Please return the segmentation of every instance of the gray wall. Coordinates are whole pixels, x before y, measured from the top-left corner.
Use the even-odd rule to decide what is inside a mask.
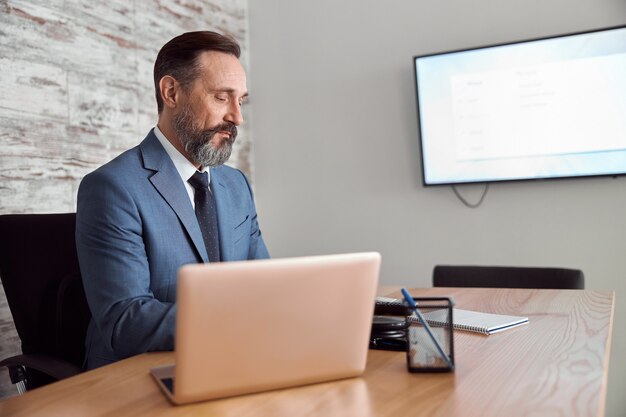
[[[626,301],[626,178],[573,180],[493,185],[480,209],[465,208],[448,188],[422,188],[421,183],[411,59],[413,55],[597,28],[626,23],[626,3],[622,0],[457,0],[398,0],[284,1],[249,2],[252,111],[255,139],[257,202],[265,237],[273,257],[378,249],[383,255],[382,283],[429,287],[435,263],[564,266],[583,269],[589,289],[615,290],[617,296],[608,387],[607,416],[625,416],[626,402],[623,392],[626,383]],[[461,192],[474,202],[479,197],[480,187],[463,187]]]
[[[183,2],[171,0],[114,0],[103,2],[84,0],[59,0],[19,1],[0,1],[0,194],[0,214],[19,213],[74,212],[77,186],[84,175],[123,151],[136,145],[156,122],[156,108],[152,78],[153,63],[159,48],[172,37],[186,31],[210,29],[233,35],[242,45],[242,59],[246,66],[248,57],[247,0],[191,0]],[[19,352],[19,342],[3,291],[0,286],[0,358]],[[243,126],[238,137],[231,162],[250,174],[252,166],[250,157],[251,143],[248,126]],[[0,371],[0,398],[15,393],[3,367]]]

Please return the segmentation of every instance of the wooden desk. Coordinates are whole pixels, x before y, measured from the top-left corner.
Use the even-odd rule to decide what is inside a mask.
[[[147,372],[150,367],[171,363],[174,356],[169,352],[144,354],[37,389],[24,395],[0,402],[0,416],[88,416],[92,415],[173,416],[203,415],[218,416],[390,416],[604,416],[604,411],[614,300],[614,292],[566,290],[475,289],[430,288],[411,291],[416,296],[448,295],[454,297],[457,307],[504,314],[524,315],[530,318],[530,324],[489,336],[457,331],[455,340],[456,372],[447,374],[411,374],[407,372],[405,354],[397,352],[370,351],[364,377],[182,406],[171,406]],[[397,296],[399,292],[387,287],[381,294]]]

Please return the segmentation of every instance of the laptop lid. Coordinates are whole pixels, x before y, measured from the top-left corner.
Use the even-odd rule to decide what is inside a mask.
[[[365,368],[381,258],[377,252],[208,264],[183,265],[178,275],[176,341],[175,353],[176,365],[173,369],[155,369],[152,373],[172,401],[179,404],[351,377],[361,375]],[[173,371],[174,379],[170,384],[173,394],[162,381]]]

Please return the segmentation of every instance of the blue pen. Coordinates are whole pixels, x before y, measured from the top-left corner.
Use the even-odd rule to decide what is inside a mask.
[[[405,288],[402,288],[401,291],[410,308],[414,311],[419,321],[424,327],[435,345],[441,356],[445,360],[449,367],[453,367],[453,366],[447,354],[446,354],[436,338],[435,337],[429,325],[419,311],[415,302],[413,298]]]

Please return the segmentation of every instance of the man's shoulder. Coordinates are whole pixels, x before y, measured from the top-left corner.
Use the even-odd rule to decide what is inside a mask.
[[[151,133],[149,133],[147,137],[139,144],[123,152],[90,173],[84,178],[93,177],[106,177],[122,179],[129,174],[145,171],[144,152],[142,149],[146,147],[146,143],[149,141]]]
[[[123,176],[123,173],[127,173],[142,168],[141,157],[141,153],[138,146],[137,146],[125,151],[111,160],[90,173],[84,178],[91,177],[116,177],[118,178]]]

